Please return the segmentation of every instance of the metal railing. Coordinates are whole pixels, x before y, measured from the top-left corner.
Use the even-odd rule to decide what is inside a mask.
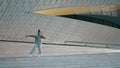
[[[71,44],[80,46],[93,47],[101,47],[101,46],[106,48],[111,48],[111,46],[120,46],[120,44],[115,44],[103,43],[99,43],[89,42],[85,42],[73,41],[66,41],[63,43],[67,44]],[[98,45],[100,45],[100,46],[96,46]],[[94,46],[94,45],[95,45],[95,46]]]
[[[120,44],[116,44],[102,43],[98,43],[90,42],[86,42],[72,41],[66,41],[63,43],[54,43],[50,42],[52,43],[46,42],[45,42],[41,44],[50,45],[56,45],[69,46],[76,46],[87,47],[91,47],[104,48],[111,48],[115,46],[118,46],[120,50]],[[0,40],[2,42],[9,42],[22,43],[30,43],[31,44],[35,42],[21,41],[20,41],[6,40]]]

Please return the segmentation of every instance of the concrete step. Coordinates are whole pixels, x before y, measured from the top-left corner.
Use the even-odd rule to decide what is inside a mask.
[[[89,54],[81,55],[83,54],[79,55],[69,55],[63,56],[65,55],[61,56],[49,56],[33,57],[20,57],[4,58],[0,58],[0,68],[120,68],[120,61],[119,56],[120,58],[120,53],[105,53],[101,54]]]

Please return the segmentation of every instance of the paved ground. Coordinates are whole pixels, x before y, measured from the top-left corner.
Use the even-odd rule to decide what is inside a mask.
[[[84,54],[94,54],[105,53],[109,53],[120,52],[120,49],[114,49],[104,48],[100,48],[86,47],[82,47],[70,46],[66,46],[52,45],[43,45],[43,47],[41,48],[43,48],[41,56],[56,56],[65,55],[69,55]],[[29,53],[33,46],[33,44],[29,44],[23,43],[25,44],[17,43],[12,43],[0,42],[0,55],[1,59],[3,57],[28,57]],[[37,48],[33,55],[36,56],[37,56],[38,53]]]
[[[90,54],[82,55],[84,54],[79,55],[59,56],[49,56],[33,57],[27,57],[11,58],[0,58],[0,68],[120,68],[120,61],[119,56],[120,58],[120,53],[106,53],[104,54]]]
[[[1,42],[0,47],[0,68],[120,68],[120,58],[119,60],[120,55],[120,51],[119,49],[115,49],[99,48],[83,47],[67,46],[50,45],[43,45],[43,52],[39,58],[37,55],[37,50],[35,51],[34,56],[35,57],[28,57],[28,54],[30,50],[31,49],[33,44],[25,44],[11,43],[7,43]]]

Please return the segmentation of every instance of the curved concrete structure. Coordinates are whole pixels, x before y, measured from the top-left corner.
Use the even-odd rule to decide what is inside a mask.
[[[4,0],[1,4],[0,8],[1,12],[0,13],[0,40],[20,40],[25,41],[29,40],[33,41],[33,39],[26,39],[24,36],[27,34],[36,34],[37,30],[40,29],[41,29],[43,33],[48,38],[44,41],[47,42],[55,42],[62,43],[65,41],[84,41],[91,42],[108,43],[119,43],[120,37],[119,38],[120,32],[120,30],[115,28],[110,27],[97,24],[87,22],[83,21],[64,18],[54,16],[50,16],[38,14],[31,13],[31,11],[38,10],[40,10],[54,8],[69,6],[92,5],[98,4],[98,5],[102,4],[101,5],[107,4],[105,5],[111,5],[116,4],[116,5],[120,3],[119,0],[114,1],[112,0],[105,0],[107,1],[101,0],[88,0],[73,0],[75,1],[70,0],[66,1],[67,0],[58,0],[60,1],[54,0],[24,0],[17,1],[15,0],[10,1],[8,0]]]
[[[47,39],[44,41],[49,42],[56,42],[63,43],[65,41],[71,41],[69,40],[76,41],[84,41],[91,42],[108,43],[119,43],[120,37],[119,38],[120,32],[120,30],[115,28],[110,27],[97,24],[87,22],[83,21],[70,19],[57,17],[54,17],[42,15],[31,14],[27,14],[24,18],[24,16],[20,16],[13,19],[11,17],[6,20],[5,21],[5,17],[2,21],[1,19],[0,32],[1,32],[0,35],[1,35],[0,39],[3,40],[12,40],[17,41],[22,40],[20,41],[34,40],[32,39],[23,37],[28,34],[36,34],[38,29],[41,29],[43,33],[46,37]]]

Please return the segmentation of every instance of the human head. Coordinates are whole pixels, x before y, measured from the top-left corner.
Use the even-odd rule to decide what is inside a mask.
[[[40,28],[38,31],[38,35],[42,34],[41,33]]]

